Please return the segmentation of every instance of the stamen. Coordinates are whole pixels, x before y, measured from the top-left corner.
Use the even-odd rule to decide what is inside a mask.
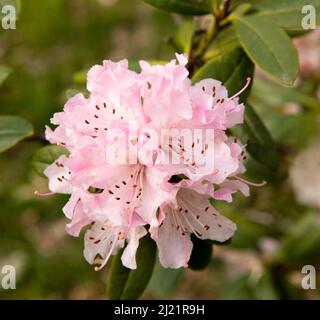
[[[57,193],[53,192],[42,193],[36,190],[35,192],[34,190],[34,195],[42,197],[51,196],[56,194]]]
[[[100,266],[96,266],[94,269],[95,271],[99,271],[105,266],[109,259],[114,249],[117,242],[115,239],[115,242],[114,240],[111,248],[106,258],[105,258]]]
[[[251,78],[249,77],[246,79],[247,81],[245,85],[240,91],[230,98],[229,97],[228,101],[234,99],[243,93],[249,86],[251,82]]]
[[[265,181],[260,182],[262,183],[255,183],[242,178],[237,176],[235,176],[233,177],[240,181],[247,184],[248,185],[256,187],[262,187],[266,185],[268,183]]]
[[[186,236],[183,236],[184,253],[184,268],[188,268],[187,253],[187,241]]]

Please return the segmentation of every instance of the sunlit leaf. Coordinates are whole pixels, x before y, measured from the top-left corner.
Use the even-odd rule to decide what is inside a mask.
[[[264,17],[252,17],[246,17],[236,18],[234,24],[241,43],[245,51],[252,61],[268,74],[285,85],[293,85],[293,84],[297,77],[299,69],[298,58],[296,50],[289,36],[279,27]]]
[[[297,30],[302,29],[302,20],[306,14],[302,14],[302,8],[308,5],[312,6],[315,10],[316,18],[316,23],[319,24],[320,22],[320,0],[278,0],[274,1],[266,0],[259,0],[253,7],[259,11],[255,16],[266,17],[270,21],[277,24],[282,27],[288,29],[293,29]]]

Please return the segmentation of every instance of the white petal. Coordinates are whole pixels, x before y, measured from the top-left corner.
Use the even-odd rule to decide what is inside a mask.
[[[130,269],[135,269],[137,268],[136,259],[136,252],[138,248],[140,238],[141,238],[147,234],[146,228],[142,227],[138,227],[136,228],[132,228],[129,233],[129,241],[122,255],[121,259],[124,266]]]
[[[157,244],[159,251],[159,256],[160,262],[164,268],[178,268],[186,266],[190,258],[192,250],[193,245],[189,234],[182,234],[176,227],[173,223],[172,217],[173,215],[173,210],[171,207],[167,207],[166,212],[166,217],[162,225],[160,226],[157,240]]]
[[[104,266],[107,262],[111,255],[115,254],[119,248],[123,246],[125,240],[118,240],[118,236],[115,230],[112,228],[100,223],[95,223],[91,229],[86,232],[85,237],[85,242],[84,255],[87,261],[91,264],[98,264]]]
[[[200,239],[209,239],[221,242],[224,242],[232,237],[236,229],[236,225],[231,221],[218,213],[218,211],[213,208],[207,197],[189,189],[181,189],[178,193],[177,199],[179,206],[177,214],[179,214],[185,228],[190,232],[194,232]]]
[[[52,192],[68,194],[72,193],[73,189],[68,180],[69,180],[70,175],[71,171],[67,168],[65,164],[68,158],[67,157],[63,155],[63,156],[59,157],[56,161],[45,170],[44,173],[49,179],[49,188]]]

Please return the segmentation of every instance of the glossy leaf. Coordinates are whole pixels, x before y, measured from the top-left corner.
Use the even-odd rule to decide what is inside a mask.
[[[316,21],[318,25],[320,22],[320,0],[279,0],[275,1],[265,0],[260,0],[255,4],[254,8],[259,11],[255,16],[265,17],[273,23],[275,23],[282,27],[286,29],[293,29],[297,30],[302,29],[302,19],[304,18],[305,14],[302,13],[302,8],[307,5],[311,5],[315,8],[316,16]]]
[[[46,168],[62,155],[67,155],[68,153],[67,149],[64,148],[60,146],[53,145],[49,145],[42,148],[36,151],[32,158],[31,164],[36,173],[41,176],[45,178],[47,177],[43,174],[43,173]]]
[[[293,84],[297,77],[299,69],[298,58],[296,50],[289,36],[279,27],[266,18],[250,16],[252,17],[244,17],[236,18],[234,21],[235,28],[243,48],[254,64],[258,65],[264,71],[277,80],[286,85],[293,85]]]
[[[33,133],[33,128],[31,124],[26,120],[22,118],[15,116],[0,116],[0,152],[4,152],[15,145],[20,141],[32,135]]]
[[[144,0],[145,2],[154,6],[158,8],[163,9],[168,11],[182,14],[187,15],[202,15],[211,13],[211,1],[209,0]]]
[[[114,300],[120,300],[125,286],[128,279],[130,273],[130,269],[127,268],[122,265],[121,257],[124,250],[120,250],[117,254],[117,255],[112,258],[112,264],[107,286],[107,295],[109,299]]]
[[[154,269],[151,279],[147,288],[147,292],[151,293],[158,299],[169,299],[177,286],[184,272],[184,268],[175,269],[167,268],[162,267],[160,263],[157,263]]]
[[[0,65],[0,87],[7,78],[10,74],[12,70],[12,69],[6,66],[2,65]]]
[[[137,268],[134,270],[129,270],[123,266],[122,267],[120,253],[115,259],[113,263],[110,278],[108,292],[108,297],[112,299],[131,300],[135,300],[139,298],[147,286],[152,274],[156,256],[156,243],[147,235],[139,241],[139,246],[136,254]]]
[[[246,148],[248,152],[252,155],[252,157],[272,170],[277,170],[278,166],[278,154],[273,140],[267,129],[256,112],[254,110],[249,104],[246,104],[245,115],[244,129],[248,136],[249,141]]]

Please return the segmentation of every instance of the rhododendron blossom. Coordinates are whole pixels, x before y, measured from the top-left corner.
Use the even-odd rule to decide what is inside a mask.
[[[235,138],[227,136],[226,129],[243,122],[244,105],[239,102],[238,95],[229,98],[226,88],[217,80],[207,79],[193,85],[188,77],[187,60],[184,55],[177,55],[177,59],[165,65],[151,65],[144,61],[140,62],[141,73],[129,70],[127,60],[118,62],[104,61],[102,65],[95,66],[89,71],[87,86],[89,97],[78,93],[66,103],[63,112],[55,114],[51,121],[56,126],[54,130],[47,127],[46,136],[51,143],[64,146],[69,152],[69,156],[63,155],[45,170],[51,193],[63,193],[72,195],[62,211],[70,221],[66,229],[71,235],[78,236],[81,230],[86,227],[84,255],[88,262],[95,265],[98,271],[106,264],[109,258],[123,248],[122,262],[127,268],[136,269],[135,257],[140,238],[149,233],[158,246],[160,261],[164,267],[178,268],[187,265],[192,249],[191,233],[200,238],[223,242],[232,237],[236,229],[235,224],[220,214],[209,202],[210,198],[231,202],[233,193],[239,191],[247,196],[249,192],[248,183],[238,176],[245,171],[243,164],[244,148]]]

